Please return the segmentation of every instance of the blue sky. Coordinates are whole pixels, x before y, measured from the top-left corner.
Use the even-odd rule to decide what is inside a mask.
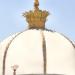
[[[48,11],[52,14],[47,18],[46,27],[47,29],[51,29],[64,34],[66,36],[72,40],[75,40],[75,0],[39,0],[40,2],[40,9],[43,9]],[[22,31],[28,28],[26,27],[28,26],[23,16],[22,15],[23,12],[33,9],[33,4],[34,0],[0,0],[0,41],[4,40],[4,39],[13,34],[17,32]]]

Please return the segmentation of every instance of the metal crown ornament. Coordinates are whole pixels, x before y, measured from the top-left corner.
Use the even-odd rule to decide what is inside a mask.
[[[27,21],[29,25],[29,29],[35,28],[38,29],[45,29],[45,25],[46,19],[49,14],[48,11],[45,10],[43,11],[38,8],[39,4],[39,1],[37,0],[35,0],[34,5],[34,11],[31,10],[28,12],[23,13],[23,15],[26,19],[26,21]]]

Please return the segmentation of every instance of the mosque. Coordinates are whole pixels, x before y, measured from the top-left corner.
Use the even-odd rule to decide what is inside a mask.
[[[34,2],[34,10],[27,12],[23,13],[23,15],[28,23],[29,27],[28,29],[21,32],[18,32],[9,37],[2,42],[0,44],[0,75],[75,75],[75,44],[65,36],[55,31],[46,29],[45,27],[46,19],[47,21],[47,16],[49,15],[48,11],[44,10],[40,10],[39,7],[39,2],[40,1],[36,0]]]

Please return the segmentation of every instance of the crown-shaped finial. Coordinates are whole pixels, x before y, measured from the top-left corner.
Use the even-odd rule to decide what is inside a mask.
[[[37,0],[35,0],[34,5],[34,11],[31,10],[28,12],[23,13],[23,16],[26,17],[26,21],[28,22],[30,30],[32,28],[42,29],[45,29],[45,25],[46,19],[49,14],[46,10],[42,11],[43,10],[40,10],[38,6],[39,6],[39,1]]]

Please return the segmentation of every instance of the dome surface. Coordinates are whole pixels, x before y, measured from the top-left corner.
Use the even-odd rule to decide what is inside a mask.
[[[44,61],[45,63],[46,69],[46,74],[58,74],[71,75],[75,75],[75,47],[72,42],[62,35],[56,32],[49,31],[45,30],[35,29],[29,29],[31,30],[27,30],[13,35],[8,38],[2,42],[1,41],[0,48],[0,75],[12,75],[13,70],[12,70],[11,66],[17,65],[19,66],[17,70],[17,74],[44,74]],[[44,49],[43,51],[44,47],[46,52],[45,54],[46,60],[45,62],[44,60],[44,54],[43,56],[44,51],[43,53]],[[46,46],[43,46],[43,42],[44,43],[45,43],[44,45]],[[46,41],[44,42],[42,41]]]

